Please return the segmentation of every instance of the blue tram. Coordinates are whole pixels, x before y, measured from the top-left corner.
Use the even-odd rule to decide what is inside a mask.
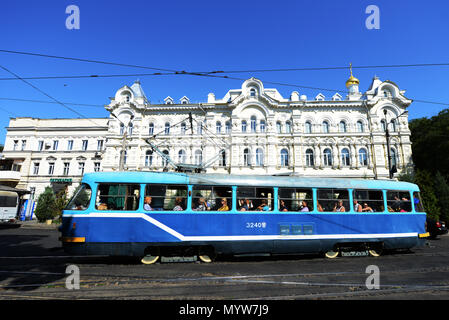
[[[144,263],[154,263],[160,256],[173,255],[198,255],[202,261],[210,262],[216,254],[275,254],[298,253],[324,253],[328,258],[336,257],[342,250],[366,249],[373,255],[379,255],[383,249],[407,249],[423,244],[427,235],[425,226],[426,216],[419,194],[419,187],[410,183],[380,180],[311,178],[284,176],[255,176],[153,172],[103,172],[84,175],[81,186],[62,213],[61,240],[67,253],[85,255],[120,255],[141,256]]]

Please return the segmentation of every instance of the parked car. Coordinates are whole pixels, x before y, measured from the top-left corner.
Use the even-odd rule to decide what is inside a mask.
[[[429,239],[434,239],[439,235],[447,234],[448,230],[446,226],[444,221],[440,221],[434,220],[430,218],[426,218],[427,230],[430,234]]]

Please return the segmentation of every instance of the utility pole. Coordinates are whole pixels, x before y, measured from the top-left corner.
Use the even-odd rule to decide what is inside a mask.
[[[386,141],[387,148],[388,164],[389,178],[391,179],[393,178],[393,174],[391,169],[391,163],[390,144],[390,137],[389,133],[387,117],[386,118],[387,112],[387,111],[385,108],[383,111],[385,119],[385,123]]]

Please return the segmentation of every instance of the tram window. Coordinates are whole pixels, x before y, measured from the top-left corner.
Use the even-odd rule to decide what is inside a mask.
[[[204,211],[208,210],[217,211],[221,208],[225,208],[221,202],[225,197],[228,209],[222,211],[227,211],[232,209],[232,187],[204,186],[193,186],[193,190],[192,209],[195,211]]]
[[[381,190],[353,190],[353,200],[356,201],[358,205],[360,205],[362,212],[384,212],[384,205],[383,194]],[[354,211],[358,211],[355,206],[357,205],[354,203]]]
[[[89,185],[85,184],[82,184],[77,191],[66,207],[65,210],[85,210],[89,207],[92,191]]]
[[[411,207],[410,194],[408,191],[387,191],[387,207],[389,212],[409,212],[411,211]]]
[[[348,190],[344,189],[317,189],[317,201],[318,211],[333,212],[345,212],[349,210],[349,195]]]
[[[311,189],[287,188],[278,188],[279,211],[301,211],[305,212],[313,210],[313,198]]]
[[[138,209],[139,203],[139,195],[140,185],[136,184],[111,184],[103,183],[98,185],[98,188],[96,200],[96,210],[107,210],[120,211],[124,210],[129,211],[134,211]]]
[[[237,187],[237,203],[239,211],[269,211],[273,210],[273,188],[247,187]]]
[[[420,212],[425,212],[421,197],[419,192],[414,192],[413,195],[413,200],[415,208],[415,211]]]
[[[151,206],[152,210],[165,211],[181,211],[186,209],[187,201],[187,186],[183,185],[156,185],[150,184],[146,186],[145,193],[145,197],[152,197]]]

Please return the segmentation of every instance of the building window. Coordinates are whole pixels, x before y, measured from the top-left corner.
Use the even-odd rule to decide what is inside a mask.
[[[59,141],[58,140],[54,140],[53,143],[53,151],[56,151],[58,149],[58,145]]]
[[[221,134],[221,130],[222,126],[220,121],[217,121],[216,124],[216,132],[217,134]]]
[[[38,151],[42,151],[44,146],[44,142],[43,140],[39,140],[38,143]]]
[[[128,128],[128,135],[130,135],[130,137],[133,133],[133,124],[131,123],[129,123]]]
[[[219,166],[224,167],[226,166],[226,152],[225,150],[221,150],[220,156],[219,159]]]
[[[153,151],[149,150],[147,150],[145,154],[145,165],[146,167],[150,167],[152,165],[153,157]]]
[[[350,166],[350,153],[348,149],[347,148],[343,148],[341,152],[341,159],[343,166]]]
[[[63,175],[65,176],[69,175],[69,173],[70,163],[66,162],[64,162]]]
[[[245,148],[243,154],[243,162],[245,166],[251,166],[251,153],[249,149],[247,148]]]
[[[250,95],[251,97],[255,97],[256,95],[256,91],[253,87],[251,90],[250,88]]]
[[[84,174],[85,164],[84,162],[79,162],[79,168],[78,166],[79,172],[79,174],[82,175]]]
[[[347,131],[346,122],[344,121],[340,121],[339,125],[339,129],[340,133],[346,133]]]
[[[170,123],[168,122],[165,123],[165,127],[164,131],[165,135],[169,135],[170,133]]]
[[[54,173],[54,168],[55,164],[54,162],[50,162],[49,164],[48,171],[48,175],[53,175]]]
[[[227,134],[231,133],[231,123],[230,121],[226,121],[225,125],[225,129],[226,133]]]
[[[127,162],[127,151],[126,150],[122,151],[123,153],[123,164],[126,164]]]
[[[398,161],[398,156],[396,150],[393,148],[391,148],[390,151],[391,161],[391,165],[392,167],[395,166],[397,167]]]
[[[396,127],[396,122],[393,118],[391,121],[391,123],[392,131],[395,132],[396,132],[397,128]]]
[[[182,124],[181,122],[180,131],[181,135],[185,135],[186,133],[186,124],[184,121]]]
[[[322,124],[322,132],[325,133],[329,133],[329,123],[327,121],[323,121]]]
[[[265,133],[266,129],[266,124],[265,120],[261,120],[260,123],[260,131],[261,133]]]
[[[196,150],[195,153],[195,164],[197,165],[201,165],[202,163],[202,151],[200,150]]]
[[[67,151],[71,151],[73,148],[73,140],[68,140],[67,145]]]
[[[88,140],[82,140],[82,151],[86,151],[88,147]]]
[[[203,129],[203,123],[201,122],[197,122],[197,133],[198,135],[202,135]]]
[[[385,120],[381,120],[380,122],[381,126],[381,129],[384,133],[386,130],[386,124]]]
[[[18,140],[14,140],[13,143],[13,151],[16,151],[18,148]]]
[[[306,121],[305,124],[305,133],[308,134],[312,133],[312,125],[310,121]]]
[[[359,120],[358,122],[357,120],[357,132],[362,133],[364,132],[364,126],[363,122]]]
[[[288,167],[289,165],[289,154],[287,149],[282,149],[280,153],[280,162],[282,167]]]
[[[323,165],[326,166],[332,166],[332,151],[328,148],[326,148],[323,153]]]
[[[255,133],[256,132],[257,120],[255,116],[252,116],[250,122],[251,132]]]
[[[361,148],[360,150],[359,148],[359,162],[361,166],[367,166],[368,164],[367,150],[365,148]]]
[[[247,130],[247,123],[244,119],[241,123],[241,128],[243,133],[245,133]]]
[[[99,162],[94,162],[94,172],[99,172],[100,170],[101,163]]]
[[[124,125],[122,122],[120,125],[120,135],[123,135],[124,133]]]
[[[149,126],[149,135],[153,135],[154,133],[154,123],[150,123]]]
[[[104,140],[97,140],[97,151],[101,151],[103,148]]]
[[[314,165],[314,153],[312,149],[307,149],[305,154],[306,156],[306,166],[309,167],[313,167]]]
[[[39,170],[40,164],[39,162],[35,162],[33,168],[33,173],[34,175],[38,175],[39,174]]]
[[[277,121],[279,122],[276,122],[276,130],[278,134],[282,133],[282,126],[281,122]]]
[[[256,148],[256,155],[255,159],[256,163],[256,166],[263,166],[264,162],[264,153],[262,148],[258,148],[257,150]]]
[[[180,151],[179,149],[178,156],[178,162],[181,163],[186,163],[186,154],[185,150],[181,149]]]
[[[286,121],[286,125],[285,123],[286,127],[286,133],[289,133],[287,134],[291,133],[291,123],[290,121]]]
[[[26,147],[26,140],[22,140],[21,152],[22,151],[24,151]]]

